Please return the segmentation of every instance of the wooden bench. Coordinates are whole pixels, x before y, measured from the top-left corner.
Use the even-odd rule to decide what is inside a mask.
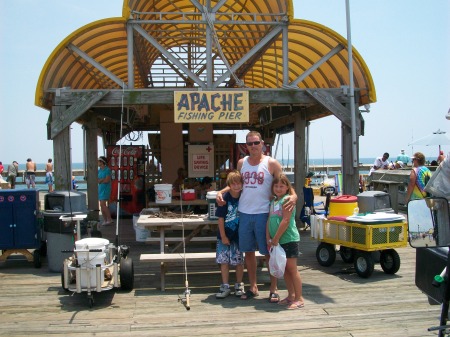
[[[208,236],[206,237],[193,237],[189,240],[192,242],[216,242],[217,240],[217,236]],[[183,237],[165,237],[165,243],[182,242]],[[160,238],[158,237],[148,237],[145,242],[152,243],[160,243]]]
[[[165,291],[165,276],[168,270],[166,265],[169,263],[184,263],[184,256],[182,253],[178,253],[156,254],[153,253],[149,254],[141,254],[140,261],[145,262],[160,262],[161,291]],[[216,252],[204,252],[202,253],[186,253],[185,256],[187,261],[204,261],[206,260],[215,261],[216,257]],[[258,252],[256,252],[256,258],[259,260],[266,258]]]

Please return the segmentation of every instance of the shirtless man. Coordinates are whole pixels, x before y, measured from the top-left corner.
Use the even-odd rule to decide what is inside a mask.
[[[52,159],[48,159],[48,163],[46,165],[46,184],[48,184],[48,190],[49,192],[53,192],[53,183],[54,183],[53,179],[53,175],[52,170],[53,172],[53,166]]]
[[[241,296],[241,299],[249,299],[258,296],[257,278],[256,274],[257,266],[255,252],[257,248],[261,254],[266,256],[267,266],[269,259],[268,243],[265,234],[269,210],[270,200],[272,196],[271,187],[273,177],[282,173],[282,165],[275,159],[263,154],[263,147],[264,143],[259,132],[251,131],[246,135],[246,145],[250,155],[238,160],[237,170],[241,172],[243,179],[243,188],[239,202],[238,210],[240,215],[239,226],[239,250],[245,253],[245,260],[250,286],[246,293]],[[271,281],[269,302],[276,303],[280,300],[277,289],[277,279],[270,275]],[[284,206],[292,210],[296,204],[297,198],[297,194],[290,196]],[[230,189],[227,187],[218,192],[216,200],[219,206],[224,204],[222,194]]]
[[[28,189],[30,189],[30,184],[34,190],[35,186],[35,177],[36,167],[36,163],[33,162],[31,158],[29,158],[27,159],[26,168],[26,173],[25,171],[26,177],[26,184]]]

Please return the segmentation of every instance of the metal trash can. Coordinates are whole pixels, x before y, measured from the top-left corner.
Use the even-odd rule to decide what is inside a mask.
[[[74,212],[81,212],[86,213],[87,209],[86,194],[81,192],[75,191],[55,191],[45,195],[44,204],[44,209],[69,213]]]
[[[55,191],[45,195],[44,204],[46,210],[42,212],[44,225],[44,234],[47,246],[47,255],[48,267],[50,272],[63,272],[63,261],[72,255],[72,253],[63,253],[64,250],[73,250],[74,246],[75,221],[71,222],[64,222],[60,220],[60,216],[67,216],[79,214],[87,214],[86,194],[74,191]]]
[[[70,215],[70,213],[63,212],[46,210],[48,211],[43,211],[44,229],[47,247],[47,255],[48,267],[50,272],[62,272],[63,268],[63,261],[72,255],[72,253],[63,253],[62,250],[73,250],[74,244],[74,238],[75,222],[64,222],[59,219],[63,215]],[[75,215],[75,212],[71,213]],[[76,213],[80,214],[81,212]]]

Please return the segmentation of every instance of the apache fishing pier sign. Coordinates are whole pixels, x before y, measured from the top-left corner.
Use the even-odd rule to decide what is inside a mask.
[[[175,123],[203,123],[207,122],[218,123],[233,123],[231,122],[241,123],[249,121],[249,114],[248,91],[176,91],[174,94],[174,119]]]

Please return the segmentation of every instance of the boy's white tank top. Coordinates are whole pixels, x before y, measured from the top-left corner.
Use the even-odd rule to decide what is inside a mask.
[[[271,193],[271,185],[273,180],[273,176],[270,173],[268,168],[269,156],[267,156],[257,165],[253,166],[248,163],[248,155],[243,159],[243,164],[241,170],[241,174],[243,178],[243,190],[240,196],[238,210],[241,212],[248,214],[255,214],[268,213],[269,209]]]

